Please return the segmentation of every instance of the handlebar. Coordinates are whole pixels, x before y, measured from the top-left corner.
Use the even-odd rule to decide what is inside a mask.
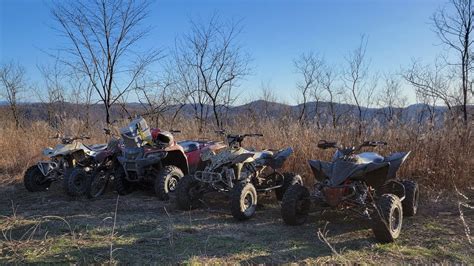
[[[379,146],[383,146],[387,145],[387,142],[381,141],[366,141],[360,146],[364,147],[362,146],[374,147]]]
[[[358,146],[349,147],[345,148],[341,145],[336,142],[332,141],[320,140],[317,145],[318,147],[322,149],[335,148],[337,149],[345,155],[349,155],[359,150],[363,147],[372,147],[383,146],[387,145],[387,142],[381,141],[365,141],[361,144]]]
[[[263,135],[264,134],[256,133],[251,133],[247,134],[241,134],[243,135],[237,134],[229,134],[225,137],[227,137],[228,144],[231,145],[238,144],[238,146],[241,146],[242,141],[247,137],[262,137]]]
[[[171,133],[181,133],[181,130],[174,130],[172,129],[168,131]]]
[[[323,149],[334,148],[338,148],[338,146],[337,142],[331,141],[329,142],[325,140],[320,140],[317,145],[319,149],[320,148]]]
[[[90,138],[89,136],[76,136],[72,137],[66,136],[62,136],[58,134],[54,136],[49,139],[62,139],[60,140],[64,143],[69,143],[75,140],[91,139]]]

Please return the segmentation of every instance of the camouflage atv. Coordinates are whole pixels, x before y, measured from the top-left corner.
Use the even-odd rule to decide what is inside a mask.
[[[281,200],[285,191],[290,185],[297,184],[302,184],[302,178],[298,175],[291,173],[283,173],[279,172],[285,161],[293,152],[291,148],[279,150],[264,150],[259,152],[245,149],[241,146],[243,140],[248,137],[260,137],[264,135],[260,134],[250,134],[236,135],[230,134],[226,136],[228,147],[216,154],[213,150],[204,151],[200,159],[208,164],[203,171],[197,171],[191,175],[185,175],[177,187],[177,201],[179,209],[188,210],[198,207],[204,194],[215,191],[226,193],[230,196],[230,206],[232,214],[236,220],[245,220],[250,218],[255,214],[257,203],[257,192],[264,192],[275,191],[278,200]],[[223,130],[218,132],[224,134]]]
[[[106,149],[106,145],[102,144],[92,145],[90,146],[76,140],[90,139],[87,136],[63,137],[58,134],[53,138],[61,140],[61,143],[54,148],[49,147],[43,150],[43,154],[51,159],[47,161],[41,161],[27,169],[24,175],[24,184],[27,190],[31,192],[46,191],[53,182],[60,180],[76,167],[86,167],[93,162],[93,157],[99,152]]]

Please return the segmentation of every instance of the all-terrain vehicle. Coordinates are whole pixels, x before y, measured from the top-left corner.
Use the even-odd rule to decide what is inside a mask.
[[[290,225],[299,225],[304,223],[307,219],[311,203],[321,207],[344,209],[351,211],[369,220],[376,238],[379,242],[392,242],[399,236],[402,226],[403,216],[414,216],[417,211],[419,190],[416,182],[406,180],[402,181],[397,178],[397,171],[411,152],[398,152],[385,157],[373,152],[355,153],[364,147],[370,147],[385,146],[386,142],[374,141],[367,141],[356,147],[344,147],[336,143],[322,140],[317,144],[321,149],[335,148],[336,151],[331,162],[327,162],[316,160],[310,160],[309,164],[317,182],[312,193],[305,187],[300,185],[291,186],[286,192],[283,198],[281,211],[284,222]]]
[[[121,149],[123,145],[121,139],[115,137],[110,129],[104,128],[104,132],[109,138],[106,148],[94,154],[92,163],[86,167],[76,167],[70,171],[64,177],[64,186],[67,194],[74,197],[85,195],[89,198],[95,198],[101,196],[105,191],[109,182],[114,175],[114,171],[119,165],[117,158],[121,153]]]
[[[90,139],[86,136],[68,137],[62,137],[59,134],[52,138],[61,139],[61,143],[54,148],[49,147],[43,150],[43,155],[49,157],[50,161],[41,161],[27,169],[24,175],[24,184],[27,190],[31,192],[44,191],[50,187],[51,183],[62,179],[66,173],[70,171],[75,167],[84,167],[89,165],[92,163],[94,155],[106,148],[106,144],[87,145],[76,140]]]
[[[124,195],[133,191],[137,184],[152,184],[155,192],[160,200],[165,200],[169,199],[169,194],[175,190],[178,183],[183,176],[203,167],[200,157],[201,152],[206,149],[218,149],[224,145],[219,142],[203,140],[188,140],[176,143],[172,134],[178,131],[162,131],[156,132],[156,137],[154,137],[146,122],[143,118],[137,118],[130,123],[128,127],[121,129],[121,135],[123,140],[124,146],[122,153],[118,158],[121,166],[116,169],[115,174],[115,185],[118,193]]]
[[[250,218],[254,215],[257,204],[257,192],[269,192],[274,190],[279,201],[288,187],[293,184],[302,184],[302,178],[298,175],[291,173],[283,173],[279,172],[287,158],[293,153],[292,149],[254,151],[242,148],[242,141],[248,137],[260,137],[264,135],[260,134],[246,134],[238,135],[230,134],[226,136],[228,147],[217,154],[211,150],[206,150],[201,157],[202,161],[207,162],[205,169],[184,177],[177,187],[177,202],[180,209],[187,210],[198,207],[204,194],[213,191],[229,193],[230,199],[230,206],[232,214],[237,220],[245,220]],[[225,135],[224,130],[218,132]]]

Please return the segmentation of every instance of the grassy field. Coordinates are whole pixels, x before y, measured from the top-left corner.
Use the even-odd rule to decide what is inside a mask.
[[[72,199],[64,194],[61,183],[55,183],[48,192],[30,193],[23,187],[22,176],[26,168],[41,159],[42,147],[55,145],[56,141],[47,138],[55,133],[46,123],[36,122],[17,130],[11,124],[0,128],[0,249],[0,263],[40,262],[97,263],[109,262],[134,263],[191,263],[196,262],[225,263],[240,262],[244,264],[299,262],[315,263],[319,262],[418,263],[444,262],[474,264],[474,245],[469,243],[467,227],[474,228],[474,210],[462,206],[462,217],[458,207],[460,201],[473,207],[474,142],[472,138],[472,128],[455,125],[435,129],[425,126],[392,125],[386,128],[368,128],[363,137],[354,136],[354,126],[341,129],[326,128],[320,129],[286,121],[249,121],[234,124],[233,132],[262,132],[266,137],[256,140],[249,140],[246,145],[258,148],[280,148],[291,146],[296,151],[284,168],[302,174],[308,187],[313,183],[306,159],[329,159],[333,151],[321,151],[314,144],[320,139],[337,140],[346,144],[356,143],[364,139],[383,140],[389,143],[388,147],[375,150],[385,155],[395,151],[412,150],[411,155],[400,171],[401,176],[418,181],[422,188],[421,204],[419,215],[404,220],[402,234],[397,242],[392,244],[377,244],[368,224],[343,212],[333,211],[315,211],[307,224],[297,227],[286,226],[281,219],[279,203],[275,201],[273,194],[267,195],[254,218],[245,222],[235,222],[228,209],[227,199],[221,195],[209,195],[206,208],[187,212],[177,210],[173,199],[168,202],[159,202],[151,191],[139,191],[119,198],[111,188],[103,197],[96,200]],[[73,134],[85,133],[94,137],[89,143],[105,141],[99,128],[82,131],[80,121],[69,121],[67,130]],[[208,132],[198,134],[194,125],[183,123],[175,127],[184,131],[177,139],[205,137],[216,138]],[[453,190],[456,184],[466,198]]]
[[[42,262],[101,263],[107,262],[136,263],[191,263],[195,262],[226,263],[240,262],[246,264],[300,262],[314,263],[321,262],[358,262],[379,263],[384,262],[407,263],[431,263],[450,262],[474,264],[474,246],[468,242],[455,202],[447,199],[442,195],[423,195],[419,216],[404,219],[402,235],[395,244],[377,244],[367,224],[343,212],[331,211],[312,213],[309,223],[298,227],[287,226],[282,222],[279,205],[272,194],[266,195],[255,217],[247,222],[235,222],[227,208],[227,199],[222,195],[211,195],[206,198],[206,208],[187,212],[176,210],[173,198],[168,202],[159,202],[151,191],[138,191],[126,196],[117,197],[111,190],[103,198],[93,201],[82,199],[74,200],[64,195],[58,182],[47,192],[29,193],[19,184],[2,187],[0,194],[0,228],[2,235],[0,246],[0,263],[23,262],[33,263]],[[474,210],[464,210],[464,219],[472,228],[474,224]]]

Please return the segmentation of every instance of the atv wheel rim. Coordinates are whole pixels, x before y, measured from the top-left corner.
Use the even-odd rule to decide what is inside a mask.
[[[392,231],[398,231],[401,224],[401,213],[399,208],[397,207],[398,208],[394,208],[391,217],[390,222],[390,226]]]
[[[415,192],[413,204],[413,209],[415,214],[417,211],[418,201],[419,193],[418,189],[416,189]]]
[[[253,194],[249,192],[247,192],[244,197],[242,201],[242,207],[243,211],[246,216],[250,216],[254,213],[255,209],[255,199]]]
[[[177,186],[178,181],[176,177],[172,176],[172,178],[171,176],[168,182],[168,190],[171,192],[175,191],[175,190]]]
[[[82,188],[83,184],[83,181],[81,177],[76,177],[74,181],[74,185],[78,188]]]
[[[93,178],[93,181],[91,185],[91,193],[93,197],[97,197],[98,196],[102,193],[105,188],[107,181],[107,179],[106,174],[101,172],[101,173],[96,176],[96,178]]]

